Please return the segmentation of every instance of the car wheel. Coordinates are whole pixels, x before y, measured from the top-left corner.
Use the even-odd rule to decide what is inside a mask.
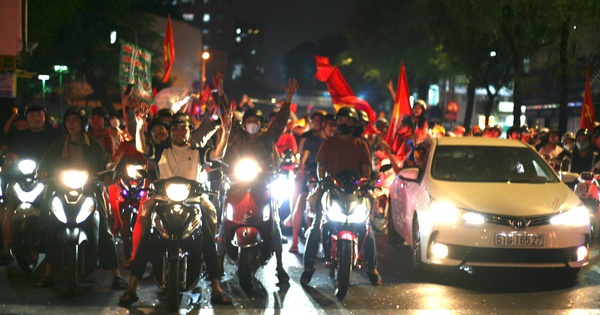
[[[396,231],[394,227],[394,223],[392,214],[391,203],[390,204],[390,208],[388,214],[388,239],[389,243],[396,244],[401,244],[405,241],[403,237]]]
[[[418,219],[415,215],[413,221],[413,228],[412,232],[413,240],[413,247],[412,245],[413,253],[413,266],[416,271],[424,271],[425,264],[422,262],[421,247],[420,229]]]

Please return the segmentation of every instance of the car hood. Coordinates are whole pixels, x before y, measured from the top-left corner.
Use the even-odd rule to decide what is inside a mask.
[[[461,209],[494,214],[513,216],[533,216],[550,214],[567,210],[581,203],[580,198],[563,183],[530,184],[512,183],[461,183],[432,180],[427,187],[429,194],[434,200],[442,200],[451,202],[456,206]]]

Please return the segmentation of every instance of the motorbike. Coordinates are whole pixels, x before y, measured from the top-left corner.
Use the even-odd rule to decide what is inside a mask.
[[[15,171],[6,187],[6,197],[13,213],[13,219],[11,224],[12,242],[12,251],[18,265],[24,272],[28,273],[32,272],[39,263],[40,243],[40,221],[41,207],[44,196],[46,185],[38,180],[36,173],[37,163],[30,159],[25,159],[17,162]]]
[[[388,223],[389,201],[389,188],[395,177],[394,170],[390,169],[386,171],[379,173],[378,178],[375,184],[379,189],[373,190],[373,195],[376,200],[376,206],[371,213],[371,219],[370,217],[372,228],[377,232],[383,232],[387,229]],[[380,162],[381,166],[386,165],[391,165],[389,159],[385,159]]]
[[[271,191],[279,206],[280,217],[284,218],[291,214],[292,208],[292,199],[295,187],[295,173],[298,166],[296,158],[291,150],[286,150],[279,159],[279,171],[274,178],[271,185],[272,189]]]
[[[144,200],[147,194],[147,187],[148,183],[147,176],[144,176],[146,167],[145,165],[135,164],[127,164],[125,169],[126,173],[121,175],[117,184],[120,195],[122,199],[119,205],[120,216],[122,221],[121,230],[121,237],[123,241],[123,250],[126,258],[130,259],[132,251],[132,238],[133,228],[137,219],[142,200]]]
[[[333,277],[335,293],[338,300],[342,300],[347,294],[353,269],[359,267],[358,263],[360,255],[360,250],[364,242],[365,237],[370,233],[370,213],[374,202],[371,195],[372,191],[379,188],[374,184],[375,179],[360,179],[350,172],[341,171],[336,177],[330,176],[325,178],[323,182],[324,193],[321,199],[323,210],[321,225],[323,248],[327,264]],[[380,173],[391,169],[391,164],[380,168]],[[359,244],[361,239],[363,243]]]
[[[107,165],[107,171],[91,174],[84,170],[76,169],[68,169],[60,171],[52,186],[49,202],[52,215],[48,225],[52,232],[53,244],[56,243],[56,247],[48,250],[56,250],[56,255],[49,263],[66,276],[66,297],[73,297],[76,293],[79,279],[89,275],[98,268],[99,255],[100,211],[97,199],[103,196],[97,196],[98,186],[103,184],[100,180],[100,176],[114,170],[114,165]]]
[[[153,276],[159,287],[165,293],[167,300],[167,307],[170,312],[177,311],[180,305],[182,292],[192,290],[199,280],[203,260],[202,253],[203,234],[201,230],[202,224],[201,198],[202,194],[215,194],[216,192],[208,190],[199,182],[190,180],[180,177],[173,177],[166,179],[161,179],[151,185],[149,196],[154,196],[155,204],[151,217],[152,227],[151,232]],[[209,173],[209,180],[215,180],[223,175],[220,171]]]
[[[583,172],[578,174],[576,183],[574,187],[574,191],[580,198],[583,203],[588,209],[590,212],[591,233],[593,242],[597,240],[600,232],[600,198],[599,189],[600,185],[592,172]]]
[[[254,159],[248,158],[238,161],[234,168],[231,187],[227,193],[224,212],[222,236],[225,249],[228,257],[237,263],[238,269],[238,277],[241,288],[247,292],[252,291],[254,274],[260,266],[264,266],[271,258],[273,251],[273,238],[276,221],[273,216],[278,206],[276,199],[273,195],[273,174],[264,171]]]

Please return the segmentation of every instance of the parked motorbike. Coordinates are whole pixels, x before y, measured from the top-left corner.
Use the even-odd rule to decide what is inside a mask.
[[[12,238],[12,252],[19,266],[24,272],[29,273],[33,271],[39,262],[40,240],[40,222],[41,206],[44,198],[45,184],[39,182],[36,173],[37,163],[30,159],[25,159],[17,162],[17,166],[11,179],[6,188],[6,197],[13,213],[13,220],[11,224]]]
[[[100,216],[98,202],[98,198],[104,198],[96,195],[99,185],[103,185],[98,176],[114,170],[114,166],[109,166],[109,170],[95,174],[90,174],[86,171],[78,169],[69,169],[61,171],[53,182],[50,198],[50,207],[52,214],[52,218],[48,224],[53,232],[51,236],[56,244],[56,257],[50,262],[55,269],[62,272],[66,277],[66,294],[69,298],[75,295],[79,279],[89,275],[98,268],[99,253],[98,249],[99,239]]]
[[[202,194],[214,194],[215,192],[207,190],[201,183],[180,177],[157,180],[150,189],[150,196],[155,197],[155,204],[151,217],[152,227],[151,231],[153,276],[159,287],[166,294],[168,310],[172,312],[178,310],[181,299],[180,293],[194,288],[198,281],[203,260],[202,253],[203,236],[201,230],[202,222],[201,199]],[[215,180],[223,174],[220,172],[208,174],[210,180]]]
[[[255,160],[249,158],[240,160],[235,166],[232,178],[232,184],[227,194],[222,235],[225,248],[228,257],[237,263],[238,269],[238,277],[241,288],[247,292],[252,290],[254,274],[260,266],[264,266],[272,256],[273,250],[273,239],[275,224],[273,214],[278,205],[272,193],[274,183],[272,181],[274,175],[263,170]]]
[[[132,250],[132,236],[135,223],[137,219],[142,200],[146,199],[148,183],[147,176],[144,176],[146,167],[145,165],[135,164],[126,164],[126,173],[121,175],[117,185],[122,200],[119,204],[119,209],[122,223],[121,230],[121,237],[123,241],[123,250],[125,255],[128,260],[131,256]]]

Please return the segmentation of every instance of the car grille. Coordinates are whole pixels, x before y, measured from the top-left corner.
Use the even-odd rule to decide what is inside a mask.
[[[492,215],[483,213],[479,213],[484,216],[486,224],[487,223],[515,227],[515,223],[520,221],[527,222],[526,226],[537,226],[546,225],[550,224],[550,219],[555,215],[548,215],[533,217],[528,217],[506,216]]]
[[[577,261],[577,247],[573,247],[560,249],[536,249],[532,248],[526,249],[498,248],[477,248],[455,245],[448,245],[449,249],[449,254],[448,258],[458,260],[465,262],[496,263],[513,263],[536,264],[543,263],[547,264],[552,263],[562,263],[566,264],[570,261]]]

